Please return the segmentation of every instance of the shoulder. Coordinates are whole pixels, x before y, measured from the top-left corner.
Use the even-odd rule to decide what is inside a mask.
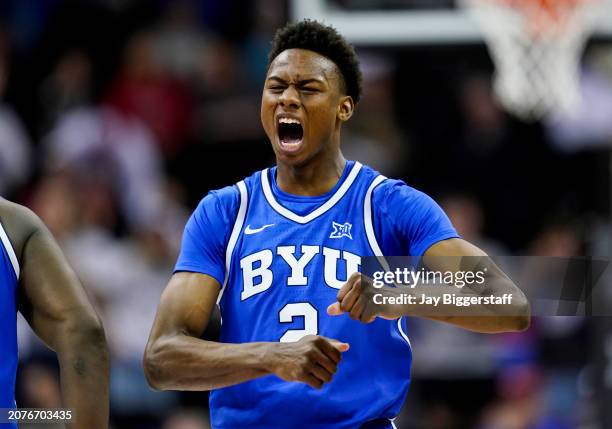
[[[427,194],[415,188],[408,185],[403,180],[386,179],[375,188],[372,197],[372,206],[375,213],[379,216],[386,218],[390,223],[399,227],[405,230],[409,229],[411,230],[419,225],[436,223],[445,225],[450,224],[446,215],[438,204]]]
[[[388,178],[376,170],[366,165],[359,163],[359,172],[360,180],[372,188],[372,202],[375,209],[384,209],[390,204],[401,203],[402,205],[409,204],[429,203],[433,201],[427,194],[408,185],[403,180]]]
[[[36,233],[42,231],[47,231],[43,223],[40,219],[33,211],[26,207],[12,202],[0,197],[0,220],[5,231],[17,255],[21,255],[26,242]]]
[[[353,169],[358,168],[359,172],[358,179],[362,184],[366,184],[368,188],[372,188],[371,198],[375,210],[382,208],[391,204],[399,203],[403,205],[426,205],[435,204],[432,198],[425,193],[409,185],[402,180],[390,178],[383,175],[383,174],[367,165],[354,161],[354,165]]]
[[[373,199],[382,204],[388,205],[391,204],[413,205],[428,204],[434,201],[427,194],[407,184],[402,180],[385,178],[373,191]]]

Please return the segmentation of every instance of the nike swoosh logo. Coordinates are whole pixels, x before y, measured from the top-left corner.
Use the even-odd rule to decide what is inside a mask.
[[[274,224],[266,224],[268,225],[263,225],[262,227],[254,229],[251,229],[250,225],[247,225],[247,226],[244,231],[245,234],[248,235],[258,233],[269,227],[276,225]]]

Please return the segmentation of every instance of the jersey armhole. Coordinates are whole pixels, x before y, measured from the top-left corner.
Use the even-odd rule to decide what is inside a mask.
[[[18,260],[16,254],[8,236],[1,222],[0,223],[0,240],[5,248],[8,255],[14,271],[17,280],[19,280],[20,274],[20,268]]]
[[[383,270],[387,271],[391,271],[390,267],[385,257],[377,240],[373,223],[372,210],[372,204],[373,192],[375,188],[388,178],[379,174],[370,185],[366,193],[364,204],[364,223],[368,242]],[[409,339],[402,327],[403,316],[397,319],[397,329],[400,336],[407,344],[410,350],[413,350]]]
[[[225,275],[221,290],[217,299],[217,304],[219,304],[221,300],[227,284],[229,277],[232,255],[245,220],[248,203],[248,191],[244,181],[239,181],[237,185],[240,195],[240,200],[238,212],[226,247],[225,256]]]
[[[366,236],[371,249],[374,253],[384,270],[389,271],[389,266],[386,260],[376,237],[373,221],[372,212],[372,204],[373,192],[375,188],[388,178],[382,175],[378,175],[371,183],[366,193],[364,203],[364,221]]]

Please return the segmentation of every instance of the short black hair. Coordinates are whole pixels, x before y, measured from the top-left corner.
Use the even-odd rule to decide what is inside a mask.
[[[289,24],[277,31],[274,37],[268,59],[268,67],[279,54],[288,49],[304,49],[313,51],[326,57],[337,65],[343,78],[347,95],[351,96],[356,104],[362,95],[362,76],[359,65],[359,61],[354,49],[333,27],[324,25],[316,21],[307,19],[296,23]]]

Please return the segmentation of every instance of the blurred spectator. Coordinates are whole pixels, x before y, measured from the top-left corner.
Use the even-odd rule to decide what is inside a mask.
[[[166,419],[161,429],[210,429],[210,424],[208,418],[203,414],[201,412],[189,410],[182,410],[173,414]]]
[[[503,112],[494,98],[490,78],[482,75],[474,75],[466,78],[462,85],[460,97],[461,105],[465,116],[466,138],[467,143],[474,152],[481,153],[486,153],[491,151],[501,143],[501,138],[504,131],[505,120]]]
[[[34,360],[23,366],[18,388],[20,401],[19,403],[20,407],[29,408],[41,408],[50,409],[62,407],[61,394],[58,372],[54,366],[44,362]],[[20,424],[20,427],[26,427],[29,429],[64,429],[65,425],[59,422],[53,423],[44,422],[36,423]]]
[[[151,224],[160,208],[162,188],[162,158],[153,136],[147,127],[136,117],[124,115],[117,111],[109,108],[94,108],[89,107],[73,110],[63,116],[45,139],[46,154],[45,158],[47,171],[59,171],[68,168],[79,173],[79,178],[96,175],[106,181],[118,196],[123,214],[130,225],[139,226]]]
[[[189,0],[170,1],[155,36],[155,48],[159,62],[165,71],[174,77],[184,82],[194,83],[201,58],[206,52],[211,39],[215,37],[199,26],[195,1]]]
[[[24,184],[29,177],[31,169],[31,144],[28,136],[20,119],[11,107],[3,101],[10,70],[10,45],[9,36],[4,30],[0,29],[0,196],[6,196],[17,187]]]
[[[365,89],[363,97],[356,107],[354,116],[343,129],[343,154],[349,159],[364,160],[368,165],[386,175],[397,176],[403,169],[407,155],[408,146],[403,140],[397,125],[393,109],[394,73],[393,63],[387,58],[369,53],[362,53],[360,57]]]
[[[439,200],[441,206],[449,217],[454,227],[462,238],[474,244],[484,250],[489,256],[504,256],[508,253],[501,244],[483,235],[484,223],[484,214],[481,206],[475,198],[466,194],[450,194]]]
[[[508,137],[508,124],[504,114],[495,99],[490,76],[479,74],[475,74],[466,76],[461,82],[459,88],[459,106],[461,110],[462,124],[461,122],[462,133],[457,144],[452,144],[451,151],[450,168],[456,172],[459,183],[453,185],[466,190],[482,201],[487,202],[484,197],[491,199],[490,193],[495,192],[492,188],[492,184],[482,180],[483,176],[495,179],[500,177],[500,167],[502,160],[500,154]]]
[[[530,244],[528,254],[540,256],[563,257],[569,257],[576,256],[581,254],[582,246],[580,238],[575,228],[571,224],[565,223],[560,223],[556,222],[546,226],[539,233]]]
[[[62,114],[71,109],[89,104],[92,100],[91,88],[92,82],[92,65],[89,56],[82,50],[74,49],[66,52],[61,56],[51,73],[42,83],[40,89],[40,97],[45,117],[43,120],[44,124],[43,129],[48,130],[59,118]]]
[[[197,102],[196,130],[198,139],[206,143],[228,143],[244,140],[256,140],[265,138],[260,120],[260,98],[263,80],[257,87],[253,87],[246,77],[248,71],[243,70],[240,63],[239,53],[236,47],[221,39],[215,39],[210,42],[207,50],[200,59],[198,79],[196,88]]]
[[[68,173],[45,176],[33,191],[29,201],[29,207],[33,209],[53,234],[56,239],[61,244],[69,237],[71,233],[79,227],[80,221],[79,209],[80,203],[77,198],[77,188],[73,179]]]
[[[31,144],[24,128],[19,118],[9,106],[0,101],[0,195],[6,196],[28,180],[31,170]],[[2,70],[0,70],[0,86],[2,83]]]
[[[484,411],[478,429],[534,429],[549,427],[538,424],[538,419],[543,408],[543,403],[540,391],[541,387],[541,375],[531,367],[514,367],[501,375],[498,382],[498,392],[501,397],[500,400],[490,406]]]
[[[254,0],[254,23],[252,34],[245,40],[241,44],[242,68],[247,72],[245,77],[248,84],[254,88],[262,89],[264,80],[267,72],[268,55],[270,47],[270,43],[276,31],[286,23],[285,16],[288,3],[282,0]]]
[[[135,116],[145,122],[154,133],[164,154],[170,157],[179,152],[190,132],[191,118],[191,101],[186,90],[180,82],[172,78],[163,67],[156,48],[157,39],[155,34],[150,32],[143,32],[135,35],[129,40],[125,49],[122,66],[106,97],[106,103],[118,110],[121,114],[130,119]]]
[[[541,345],[547,348],[552,355],[563,351],[564,357],[552,357],[556,362],[556,366],[567,362],[571,365],[582,364],[584,350],[577,346],[580,342],[580,337],[583,337],[581,329],[585,326],[586,318],[575,316],[555,316],[553,317],[542,317],[537,320],[537,329],[540,336]],[[534,239],[529,248],[528,254],[536,256],[542,256],[558,258],[579,258],[583,253],[583,244],[579,232],[573,223],[560,221],[556,221],[544,227]]]
[[[556,316],[534,318],[531,329],[524,333],[506,334],[498,338],[498,356],[502,365],[498,374],[498,399],[483,412],[479,428],[486,429],[535,429],[546,428],[563,429],[577,426],[583,404],[579,399],[578,387],[576,380],[579,368],[586,363],[586,340],[584,331],[585,319],[580,317]],[[534,239],[528,249],[528,254],[532,255],[562,258],[567,258],[579,255],[581,250],[581,241],[577,231],[571,223],[555,222],[545,226]],[[543,261],[542,266],[549,265]]]
[[[61,393],[56,370],[47,364],[34,361],[24,368],[20,386],[23,397],[23,406],[34,408],[61,408]]]

